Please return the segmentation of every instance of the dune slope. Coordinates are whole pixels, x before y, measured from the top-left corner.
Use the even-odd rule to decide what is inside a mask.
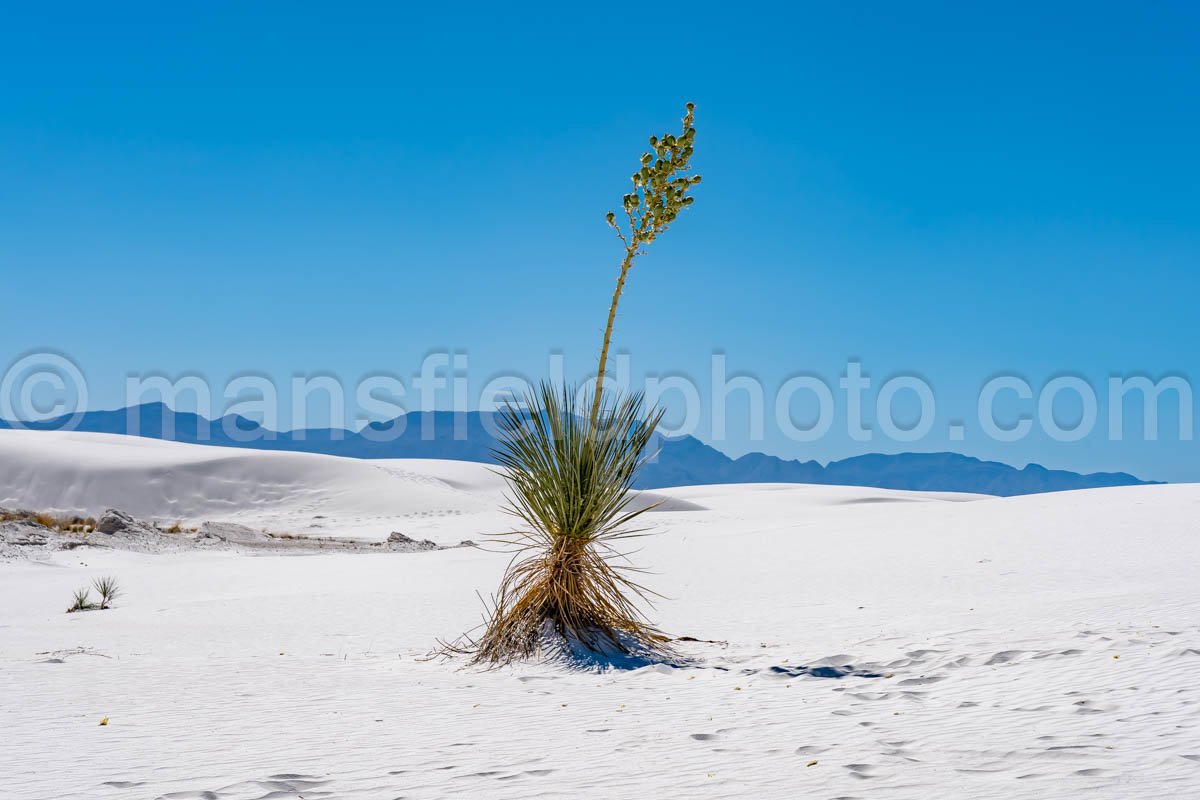
[[[148,556],[81,548],[44,563],[0,563],[1,796],[21,798],[430,798],[461,795],[502,798],[629,796],[875,798],[1150,798],[1200,795],[1200,596],[1198,592],[1200,486],[1115,488],[1007,499],[834,487],[734,485],[667,490],[677,509],[657,514],[636,561],[652,571],[645,582],[664,594],[652,616],[671,633],[712,641],[680,644],[693,666],[585,673],[534,663],[485,673],[427,657],[438,641],[473,627],[507,557],[475,548],[410,554],[246,557],[223,552]],[[290,515],[288,503],[323,498],[330,526],[375,512],[461,510],[420,522],[443,539],[504,528],[497,483],[467,466],[432,462],[395,465],[415,505],[375,506],[368,472],[338,481],[302,460],[303,481],[271,456],[241,464],[244,484],[287,483],[268,511],[230,490],[228,513]],[[4,440],[3,494],[44,492],[37,475],[72,474],[51,446],[18,452]],[[126,593],[110,611],[65,615],[72,589],[108,573],[120,578]],[[85,442],[79,457],[151,472],[165,468],[156,455],[105,452],[105,442]],[[61,497],[86,506],[90,483],[82,479]],[[193,461],[172,456],[169,471],[214,458],[198,447]],[[227,474],[227,465],[184,475]],[[33,476],[24,488],[11,476]]]

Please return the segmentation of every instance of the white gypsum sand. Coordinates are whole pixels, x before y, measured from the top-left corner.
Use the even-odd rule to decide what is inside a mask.
[[[151,555],[90,548],[54,553],[49,562],[0,562],[0,700],[5,744],[0,750],[0,798],[285,798],[586,797],[1139,798],[1200,796],[1200,593],[1199,486],[1129,487],[1004,499],[838,487],[747,485],[662,490],[674,503],[645,518],[656,534],[640,541],[648,586],[665,594],[652,616],[669,633],[728,644],[682,643],[699,667],[585,672],[532,663],[494,671],[462,670],[456,661],[423,660],[437,642],[475,626],[508,557],[475,548],[404,554],[263,556],[200,552]],[[319,535],[386,536],[390,529],[448,544],[506,529],[499,480],[482,465],[446,462],[365,462],[306,455],[217,449],[100,435],[0,432],[0,506],[83,513],[110,505],[162,520],[228,520],[288,532],[320,519]],[[104,574],[117,577],[124,592],[111,610],[65,614],[73,590]]]
[[[207,521],[229,522],[278,533],[298,535],[357,537],[367,540],[385,540],[392,531],[450,546],[471,534],[506,527],[510,522],[500,515],[504,483],[493,466],[479,463],[414,459],[363,460],[302,453],[191,445],[138,437],[94,433],[0,430],[0,507],[70,515],[97,516],[110,507],[162,525],[192,527]],[[641,502],[663,502],[660,511],[687,505],[650,492]]]

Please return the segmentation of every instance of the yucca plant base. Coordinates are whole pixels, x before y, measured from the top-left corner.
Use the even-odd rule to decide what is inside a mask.
[[[666,657],[667,637],[646,623],[631,605],[620,588],[620,578],[612,574],[613,568],[588,542],[568,536],[559,537],[544,556],[530,558],[514,566],[506,574],[498,603],[474,654],[477,662],[503,663],[517,659],[538,658],[577,660]]]
[[[644,414],[640,395],[601,404],[594,419],[581,415],[576,392],[544,386],[522,406],[508,406],[499,416],[500,435],[496,456],[509,485],[507,510],[523,523],[517,530],[501,538],[516,551],[502,579],[481,636],[460,647],[477,663],[499,664],[534,657],[580,660],[666,657],[669,638],[648,623],[639,608],[652,594],[631,578],[640,570],[628,564],[617,543],[641,534],[629,524],[647,508],[630,509],[632,483],[662,413]]]

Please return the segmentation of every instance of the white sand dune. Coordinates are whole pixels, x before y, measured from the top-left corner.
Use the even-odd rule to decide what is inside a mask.
[[[664,489],[679,505],[650,519],[655,531],[638,555],[651,587],[665,594],[653,618],[672,633],[727,643],[684,645],[699,666],[590,673],[532,664],[485,673],[422,657],[441,639],[473,627],[507,557],[472,548],[405,554],[247,557],[224,552],[150,556],[85,548],[55,555],[51,563],[0,563],[0,798],[427,798],[450,797],[1159,798],[1200,796],[1200,530],[1200,486],[1129,487],[1006,499],[833,487],[759,485]],[[425,536],[445,542],[507,527],[496,508],[502,487],[483,466],[442,462],[362,463],[324,457],[217,450],[110,436],[0,434],[0,504],[82,510],[117,504],[146,515],[290,522],[321,514],[328,534],[408,520]],[[109,611],[64,615],[72,589],[107,573],[119,577],[126,595]]]
[[[110,506],[158,522],[192,525],[205,521],[233,522],[276,532],[317,535],[334,534],[384,540],[393,530],[446,544],[508,523],[496,519],[503,496],[503,480],[485,464],[429,460],[359,460],[312,454],[208,447],[135,437],[75,432],[0,431],[0,506],[94,517]],[[658,510],[694,507],[686,502],[648,493],[641,503],[664,501]]]

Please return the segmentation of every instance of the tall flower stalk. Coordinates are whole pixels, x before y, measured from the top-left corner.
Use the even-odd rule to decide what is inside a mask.
[[[614,230],[624,246],[624,254],[609,310],[600,353],[596,385],[590,418],[592,425],[596,425],[601,404],[609,350],[617,311],[627,278],[636,258],[645,252],[645,247],[666,231],[682,210],[695,201],[688,191],[701,182],[701,175],[689,175],[696,132],[694,125],[694,104],[689,102],[682,123],[682,133],[678,136],[668,133],[661,137],[651,136],[648,142],[652,150],[641,155],[639,169],[631,177],[634,190],[623,197],[624,228],[614,212],[609,211],[606,216],[607,224]]]

